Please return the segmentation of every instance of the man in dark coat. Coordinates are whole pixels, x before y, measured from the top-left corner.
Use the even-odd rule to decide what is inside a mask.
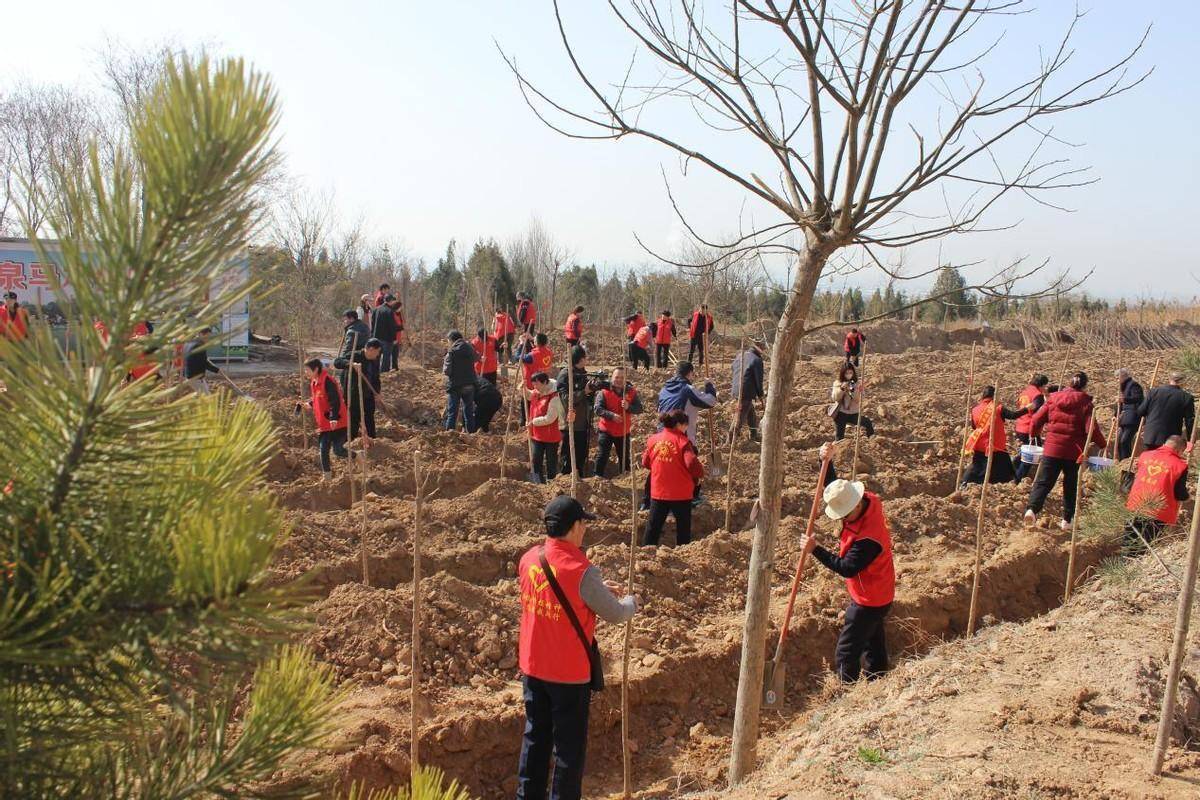
[[[1149,450],[1161,447],[1171,435],[1181,433],[1190,441],[1195,418],[1195,405],[1193,396],[1181,388],[1183,373],[1175,372],[1170,377],[1168,384],[1151,389],[1138,408],[1138,415],[1145,418],[1142,440],[1144,449]]]
[[[395,346],[397,327],[395,315],[395,309],[398,304],[394,295],[388,294],[383,299],[383,303],[372,310],[370,320],[371,336],[380,341],[382,349],[379,368],[381,372],[396,369]]]
[[[568,371],[565,367],[558,373],[557,380],[558,391],[562,405],[567,415],[575,411],[574,423],[568,423],[566,416],[560,422],[563,433],[560,451],[561,474],[570,474],[572,467],[570,455],[570,438],[567,434],[568,426],[575,440],[575,468],[580,479],[585,476],[591,423],[591,412],[595,395],[599,388],[599,382],[589,377],[586,370],[587,354],[583,347],[575,346],[571,351],[572,368],[570,375],[574,382],[574,387],[568,387]],[[573,407],[569,402],[573,398]]]
[[[471,344],[464,339],[460,331],[451,329],[447,335],[449,347],[443,361],[443,371],[447,396],[447,403],[444,426],[447,431],[456,429],[459,410],[461,405],[465,430],[470,434],[476,431],[475,389],[476,383],[475,363],[479,360],[479,355]]]
[[[750,437],[755,442],[761,441],[753,404],[764,397],[764,376],[761,346],[755,342],[751,342],[750,346],[736,357],[733,361],[731,391],[732,395],[738,402],[738,413],[729,435],[731,440],[737,437],[744,423],[748,429]]]
[[[498,387],[481,376],[477,376],[475,394],[475,405],[476,429],[490,434],[490,422],[502,407],[503,399]]]
[[[371,338],[370,330],[366,323],[360,320],[358,312],[352,309],[348,309],[343,313],[344,329],[344,334],[342,343],[338,353],[334,360],[335,365],[339,362],[343,362],[348,365],[353,353],[363,348],[367,340]],[[339,381],[344,388],[347,384],[346,367],[341,367],[342,371],[339,375]]]
[[[1117,369],[1116,376],[1119,382],[1120,399],[1118,409],[1118,425],[1117,458],[1121,460],[1128,458],[1132,454],[1137,430],[1140,418],[1138,410],[1144,399],[1144,393],[1142,385],[1134,380],[1126,368]]]
[[[364,436],[363,444],[369,446],[370,441],[376,437],[376,424],[375,420],[376,396],[381,390],[380,365],[384,342],[374,338],[368,338],[360,349],[355,351],[347,357],[335,359],[334,366],[341,370],[344,377],[342,386],[349,413],[348,439]]]

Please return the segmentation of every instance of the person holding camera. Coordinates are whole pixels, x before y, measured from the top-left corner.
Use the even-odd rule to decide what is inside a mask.
[[[561,474],[570,474],[573,467],[579,478],[585,477],[589,441],[592,401],[600,387],[598,379],[586,372],[587,354],[583,347],[576,346],[571,349],[571,369],[569,378],[567,368],[563,368],[558,374],[556,382],[560,399],[567,412],[560,424],[564,434],[560,451]],[[574,438],[574,465],[572,465],[570,443]],[[574,383],[568,387],[568,380]],[[568,424],[570,432],[568,437]]]
[[[832,386],[831,393],[832,403],[828,411],[835,424],[835,441],[844,439],[847,425],[859,425],[868,437],[874,435],[874,427],[871,419],[861,414],[864,385],[859,379],[856,367],[846,361],[839,369]]]
[[[631,444],[631,432],[634,420],[633,415],[642,413],[644,409],[642,401],[634,386],[626,380],[624,367],[617,367],[612,372],[610,381],[602,384],[595,397],[594,412],[599,421],[598,450],[594,468],[594,475],[604,478],[610,453],[614,446],[617,452],[618,474],[630,470]]]

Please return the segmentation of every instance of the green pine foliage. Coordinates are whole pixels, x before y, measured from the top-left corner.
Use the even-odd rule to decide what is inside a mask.
[[[346,800],[471,800],[470,794],[455,781],[446,782],[445,777],[440,769],[428,767],[419,767],[412,778],[412,785],[396,787],[380,790],[365,789],[361,784],[353,785]]]
[[[170,61],[131,121],[128,147],[103,158],[94,144],[84,166],[56,174],[48,226],[62,242],[61,263],[82,318],[103,323],[108,335],[90,329],[69,361],[40,324],[23,343],[0,342],[0,408],[6,421],[5,445],[0,452],[0,682],[0,794],[13,797],[128,798],[254,797],[290,751],[320,743],[336,700],[331,673],[306,653],[284,644],[299,622],[299,589],[268,585],[264,573],[287,528],[261,477],[275,443],[270,417],[256,406],[219,397],[175,396],[148,380],[127,384],[126,374],[139,359],[167,355],[243,298],[233,293],[210,297],[210,289],[262,217],[254,190],[277,158],[272,142],[278,110],[269,81],[235,59],[214,63],[203,57]],[[146,319],[157,324],[151,337],[133,340],[134,327]]]

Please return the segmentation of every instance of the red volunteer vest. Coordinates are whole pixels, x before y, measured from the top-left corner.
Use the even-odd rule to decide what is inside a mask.
[[[685,432],[678,432],[672,429],[665,429],[648,438],[643,462],[647,462],[650,473],[650,495],[652,499],[670,501],[689,500],[693,498],[695,487],[695,479],[684,462],[684,450],[692,446]]]
[[[549,347],[542,346],[538,346],[531,351],[532,363],[522,363],[524,374],[525,385],[527,389],[532,389],[531,376],[539,371],[547,373],[549,375],[553,366],[553,354]]]
[[[557,420],[549,425],[529,425],[530,437],[535,441],[547,443],[559,443],[562,438]],[[545,415],[551,400],[557,396],[557,392],[550,392],[546,394],[535,393],[529,404],[529,419],[531,420]]]
[[[384,305],[384,300],[386,296],[385,292],[381,290],[377,290],[374,296],[374,304],[376,307]]]
[[[6,304],[0,306],[0,335],[14,341],[20,341],[26,338],[28,330],[29,318],[28,312],[23,308],[19,306],[11,313]]]
[[[644,350],[648,350],[651,343],[651,336],[649,327],[644,325],[637,332],[634,338],[634,341],[636,345]]]
[[[137,363],[130,370],[130,376],[134,381],[157,370],[157,365],[150,354],[143,353],[138,356]],[[144,322],[139,322],[135,327],[133,333],[133,341],[150,335],[150,330],[148,325]]]
[[[1159,506],[1159,510],[1153,513],[1154,518],[1167,524],[1175,524],[1178,518],[1179,504],[1175,496],[1175,484],[1188,468],[1187,461],[1165,445],[1156,449],[1142,453],[1139,458],[1137,474],[1127,500],[1127,510],[1136,511],[1141,504],[1148,502]]]
[[[522,300],[518,305],[518,318],[524,326],[536,322],[536,307],[531,300]]]
[[[564,337],[570,340],[578,340],[582,338],[582,323],[579,315],[572,313],[567,317],[563,327]]]
[[[851,332],[846,335],[844,343],[844,352],[851,353],[861,345],[862,338],[861,334],[856,334]]]
[[[602,390],[602,396],[605,409],[624,418],[623,421],[615,421],[604,418],[599,419],[598,426],[600,430],[614,437],[623,437],[628,435],[633,425],[633,415],[621,408],[622,397],[610,388]],[[636,389],[627,384],[625,396],[631,404],[636,395]]]
[[[988,453],[988,431],[992,424],[993,408],[998,409],[997,414],[1002,413],[1003,405],[995,406],[991,400],[982,400],[972,409],[972,421],[974,428],[968,439],[964,452],[973,452]],[[997,416],[991,438],[991,449],[995,452],[1005,452],[1007,447],[1007,440],[1003,417]]]
[[[1026,434],[1030,433],[1033,414],[1032,407],[1036,399],[1041,393],[1039,389],[1031,384],[1026,387],[1018,397],[1018,410],[1031,409],[1029,413],[1017,419],[1015,423],[1015,429],[1017,433]]]
[[[853,577],[846,579],[847,589],[854,602],[861,606],[882,607],[893,601],[895,589],[895,575],[892,550],[892,541],[880,498],[874,493],[866,492],[867,507],[862,517],[855,521],[843,523],[840,540],[839,557],[844,557],[855,541],[868,538],[883,547],[882,551],[868,566]]]
[[[637,314],[634,319],[627,323],[626,328],[626,333],[629,338],[634,338],[645,324],[645,320],[641,314]]]
[[[544,546],[546,559],[556,580],[574,611],[589,641],[593,641],[596,617],[582,600],[579,589],[582,578],[590,564],[583,552],[568,541],[547,537],[544,544],[533,547],[522,557],[519,569],[519,582],[522,608],[519,636],[519,666],[522,674],[553,683],[584,684],[590,681],[591,668],[589,655],[548,581],[540,564],[539,552]]]
[[[475,371],[477,375],[488,374],[497,372],[498,366],[496,347],[496,338],[487,335],[482,342],[477,335],[470,342],[482,361],[475,362]]]
[[[672,332],[671,328],[672,322],[672,317],[660,316],[658,322],[655,340],[657,344],[670,345],[672,338]]]
[[[698,311],[693,313],[692,317],[689,324],[689,338],[697,338],[697,332],[698,322],[702,317],[706,317],[706,332],[710,332],[712,328],[712,321],[713,319],[711,314],[702,315]]]
[[[394,318],[396,326],[395,342],[401,342],[404,326],[404,318],[402,312],[398,309],[394,311]]]
[[[511,317],[505,312],[496,312],[494,320],[494,335],[499,338],[515,332],[515,324]]]
[[[340,384],[335,380],[326,380],[330,375],[323,369],[310,382],[310,393],[312,404],[312,410],[318,430],[323,432],[343,429],[347,427],[347,409]],[[327,384],[332,384],[339,400],[339,415],[336,421],[326,420],[326,415],[331,408],[331,404],[326,390]]]

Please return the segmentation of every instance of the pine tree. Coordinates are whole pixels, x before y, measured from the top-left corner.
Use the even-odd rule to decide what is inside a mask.
[[[85,168],[58,167],[48,225],[61,240],[61,264],[83,318],[103,323],[108,335],[88,326],[69,362],[44,326],[35,327],[25,342],[0,341],[0,374],[8,390],[0,399],[6,422],[5,446],[0,449],[0,521],[0,694],[5,736],[0,747],[0,793],[13,797],[132,798],[251,797],[291,751],[319,743],[333,709],[332,675],[303,651],[283,644],[298,621],[299,591],[267,582],[266,569],[287,527],[263,480],[264,466],[277,445],[270,416],[257,406],[214,396],[176,396],[149,379],[126,383],[128,369],[151,348],[167,358],[171,343],[195,338],[245,295],[234,292],[210,299],[209,288],[238,253],[261,215],[254,190],[278,158],[270,140],[278,116],[273,88],[236,59],[213,64],[203,58],[171,60],[131,122],[128,143],[104,157],[93,143]],[[151,337],[132,342],[133,327],[146,319],[157,323]]]

